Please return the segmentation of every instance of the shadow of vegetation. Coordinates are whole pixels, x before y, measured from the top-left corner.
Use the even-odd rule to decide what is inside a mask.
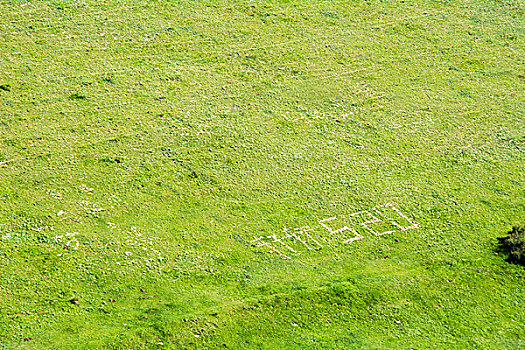
[[[518,226],[513,227],[508,233],[506,237],[499,237],[498,239],[499,243],[497,248],[497,252],[507,254],[508,256],[507,261],[516,264],[520,265],[525,266],[525,226]]]

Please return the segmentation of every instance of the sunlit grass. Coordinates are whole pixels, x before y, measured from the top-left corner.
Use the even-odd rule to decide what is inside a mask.
[[[498,349],[523,347],[523,268],[505,263],[505,257],[495,254],[497,239],[524,218],[525,53],[523,1],[307,1],[145,1],[133,2],[23,1],[0,1],[0,348],[116,348],[209,348],[404,349],[417,348]],[[253,239],[282,236],[291,232],[312,233],[307,245],[288,237],[287,259]],[[368,224],[379,236],[360,224],[375,215],[397,215],[388,208],[371,209],[395,202],[398,221]],[[352,228],[364,238],[351,241]]]

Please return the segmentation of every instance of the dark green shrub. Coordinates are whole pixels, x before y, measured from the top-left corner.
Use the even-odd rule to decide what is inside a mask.
[[[508,254],[508,261],[525,266],[525,226],[514,226],[508,233],[508,237],[502,237],[498,238],[499,242],[499,251]]]

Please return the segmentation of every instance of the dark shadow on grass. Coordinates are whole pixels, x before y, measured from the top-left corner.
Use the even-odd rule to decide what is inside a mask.
[[[507,260],[508,262],[520,265],[525,266],[525,226],[521,226],[517,225],[512,228],[508,233],[507,237],[499,237],[498,239],[499,243],[497,248],[497,252],[506,254],[508,256]]]

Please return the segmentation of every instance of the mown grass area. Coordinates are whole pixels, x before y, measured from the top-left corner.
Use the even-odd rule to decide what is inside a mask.
[[[525,270],[496,254],[497,238],[525,219],[525,7],[523,0],[453,1],[220,1],[0,1],[0,348],[12,349],[458,349],[517,349],[525,347]],[[320,234],[319,220],[334,217],[348,219],[349,214],[393,202],[420,227],[378,236],[363,231],[363,239],[344,244],[338,235]],[[252,243],[253,239],[304,226],[312,226],[323,247],[284,258]]]

